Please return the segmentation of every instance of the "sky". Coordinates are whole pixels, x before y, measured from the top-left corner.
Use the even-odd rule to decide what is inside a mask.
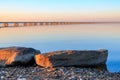
[[[1,0],[0,3],[0,22],[9,21],[43,21],[82,21],[86,22],[91,21],[91,22],[95,21],[99,22],[103,21],[116,22],[120,22],[120,0]]]

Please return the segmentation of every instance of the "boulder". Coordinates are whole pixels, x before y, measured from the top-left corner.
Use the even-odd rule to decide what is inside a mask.
[[[36,54],[38,55],[35,55],[35,61],[37,65],[45,68],[52,68],[52,64],[49,59],[50,58],[43,56],[45,55],[40,54]]]
[[[0,48],[0,60],[1,60],[5,61],[5,65],[12,66],[16,66],[14,65],[18,66],[16,65],[23,65],[21,66],[25,65],[27,66],[28,65],[33,65],[35,62],[34,57],[36,54],[40,54],[40,51],[36,50],[32,48],[20,47],[8,47],[6,48]]]
[[[108,55],[108,50],[100,49],[102,50],[69,50],[57,51],[45,53],[43,53],[44,56],[49,58],[49,59],[53,66],[79,66],[83,67],[87,66],[85,67],[96,66],[100,65],[104,64],[102,65],[106,64],[107,59]]]

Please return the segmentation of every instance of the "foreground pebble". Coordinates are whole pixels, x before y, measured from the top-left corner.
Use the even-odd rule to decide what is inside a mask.
[[[0,68],[0,80],[120,80],[120,73],[110,73],[107,71],[102,70],[104,71],[102,71],[98,69],[89,68],[85,68],[71,67],[58,67],[51,69],[52,68],[47,69],[36,66],[37,67],[14,67]]]

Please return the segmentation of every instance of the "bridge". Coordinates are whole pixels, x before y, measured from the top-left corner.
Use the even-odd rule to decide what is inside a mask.
[[[0,22],[0,27],[16,27],[29,26],[34,26],[47,25],[63,25],[76,24],[91,24],[104,23],[120,23],[120,22]]]
[[[29,26],[34,26],[47,25],[61,25],[74,24],[80,24],[80,22],[0,22],[0,27],[16,27]]]

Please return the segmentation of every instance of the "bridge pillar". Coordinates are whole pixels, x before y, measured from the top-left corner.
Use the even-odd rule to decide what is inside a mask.
[[[33,23],[31,22],[29,22],[29,26],[33,26]]]
[[[60,22],[58,22],[58,25],[60,25]]]
[[[23,26],[27,26],[27,25],[26,21],[24,24],[23,22]]]
[[[43,25],[46,25],[46,22],[43,22]]]
[[[48,26],[49,25],[52,23],[48,22]]]
[[[8,27],[10,25],[7,23],[3,23],[3,27]]]
[[[56,25],[59,23],[55,22],[55,26]]]
[[[14,27],[18,27],[19,25],[19,23],[14,23]]]
[[[43,25],[43,22],[40,22],[40,25]]]
[[[50,26],[51,25],[54,23],[50,22]]]
[[[54,22],[51,22],[51,25],[54,25]]]
[[[34,26],[37,26],[37,24],[38,23],[34,22]]]
[[[43,25],[46,25],[46,22],[44,22]]]
[[[53,22],[52,25],[56,25],[56,22]]]
[[[63,25],[64,23],[65,22],[60,23]]]
[[[49,25],[49,22],[46,22],[46,25]]]

